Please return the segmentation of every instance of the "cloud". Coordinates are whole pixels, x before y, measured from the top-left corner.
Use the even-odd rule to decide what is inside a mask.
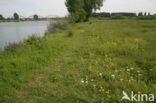
[[[104,2],[104,7],[100,10],[102,11],[117,12],[123,11],[124,12],[142,12],[140,11],[147,12],[156,13],[156,0],[106,0],[106,2]]]
[[[42,16],[52,15],[56,15],[61,16],[67,15],[67,11],[64,2],[65,4],[65,0],[0,0],[0,13],[7,17],[12,15],[14,12],[18,12],[21,15],[25,16],[29,16],[34,14],[38,14]],[[146,12],[144,11],[149,12],[156,13],[156,0],[106,0],[104,3],[104,7],[99,11],[116,12],[139,12],[141,11]]]

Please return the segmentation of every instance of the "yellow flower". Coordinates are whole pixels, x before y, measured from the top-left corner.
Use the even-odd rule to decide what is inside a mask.
[[[132,82],[133,80],[134,79],[130,79],[129,82]]]
[[[111,96],[108,96],[108,98],[111,98]]]
[[[108,94],[110,93],[110,90],[109,90],[104,93]]]

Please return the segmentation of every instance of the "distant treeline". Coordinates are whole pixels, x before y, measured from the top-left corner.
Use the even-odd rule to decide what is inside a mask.
[[[94,13],[93,12],[92,17],[110,17],[118,15],[125,16],[136,17],[137,16],[136,13],[112,13],[102,12],[100,13]]]
[[[152,15],[149,13],[145,13],[147,12],[143,13],[143,12],[138,13],[138,15],[135,13],[122,12],[114,13],[105,12],[102,12],[98,13],[94,13],[93,12],[92,17],[97,18],[108,18],[117,19],[121,19],[135,17],[138,19],[156,19],[156,14]]]
[[[37,20],[41,20],[54,19],[59,19],[57,17],[53,18],[55,17],[52,18],[40,17],[36,14],[35,14],[30,17],[20,17],[18,13],[15,12],[12,17],[8,17],[8,18],[3,17],[2,13],[1,15],[0,13],[0,22],[10,22],[14,21],[12,22],[21,21],[28,21]]]

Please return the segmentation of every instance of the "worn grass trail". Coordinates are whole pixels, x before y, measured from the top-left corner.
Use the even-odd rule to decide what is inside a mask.
[[[19,81],[18,79],[16,80],[20,85],[14,83],[14,85],[6,88],[14,89],[9,92],[5,92],[6,87],[5,89],[4,85],[8,84],[3,81],[0,82],[3,91],[0,95],[2,96],[0,99],[1,102],[13,103],[120,103],[123,95],[122,92],[123,90],[129,94],[132,90],[136,93],[140,92],[150,94],[148,93],[156,94],[156,52],[155,54],[156,48],[156,39],[156,21],[123,20],[92,20],[91,22],[81,23],[69,25],[66,30],[56,33],[52,35],[48,35],[41,39],[39,44],[33,41],[32,46],[28,45],[24,45],[28,48],[27,50],[28,52],[30,48],[36,51],[32,54],[38,59],[33,59],[35,64],[34,65],[40,68],[38,68],[34,71],[30,68],[34,68],[30,65],[32,60],[27,64],[31,66],[28,68],[20,65],[25,64],[26,60],[19,65],[14,61],[16,71],[19,71],[19,66],[27,69],[28,72],[22,71],[16,76],[21,78],[24,82]],[[16,61],[18,61],[21,55],[22,55],[22,58],[26,58],[29,54],[30,58],[32,56],[31,52],[27,53],[23,55],[19,51],[23,51],[22,47],[19,47],[17,51],[12,52],[15,53],[13,57],[16,57]],[[10,66],[14,64],[10,61],[6,59],[7,57],[13,55],[10,53],[5,57],[2,56],[1,60],[4,62],[1,63],[11,62]],[[9,67],[3,65],[2,71],[6,74],[9,72]],[[69,31],[73,33],[73,37],[67,37]],[[3,75],[4,77],[12,81],[16,78],[7,77]],[[4,72],[3,68],[7,68],[8,72]],[[39,51],[42,50],[38,55],[34,54]],[[40,58],[42,61],[44,57],[46,62],[40,61]],[[33,49],[34,48],[38,48],[38,46],[42,48],[38,49]],[[21,73],[26,75],[27,76],[20,75]],[[12,97],[12,91],[15,95]],[[122,102],[129,103],[126,100]],[[9,85],[13,82],[8,82]],[[40,46],[44,44],[44,47]],[[41,67],[37,66],[41,64]],[[45,44],[47,46],[44,48]],[[1,94],[6,94],[4,96]],[[55,56],[51,55],[55,54]],[[51,60],[48,62],[46,61]]]
[[[55,69],[56,69],[57,66],[61,63],[63,59],[69,56],[71,52],[71,48],[72,49],[74,45],[74,41],[72,41],[68,44],[69,46],[69,48],[65,51],[67,52],[65,52],[60,56],[56,59],[54,63],[48,67],[43,71],[35,76],[34,79],[34,80],[27,84],[26,85],[25,87],[18,91],[17,91],[19,94],[18,100],[19,98],[19,100],[24,102],[25,103],[32,103],[36,102],[34,100],[35,95],[32,95],[31,90],[32,88],[35,89],[34,87],[42,85],[44,80],[47,80],[47,79],[49,75],[49,73],[50,73]],[[37,99],[41,99],[44,98],[45,94],[46,96],[46,92],[41,92],[43,93],[39,96],[36,96]],[[45,82],[47,83],[49,81]]]

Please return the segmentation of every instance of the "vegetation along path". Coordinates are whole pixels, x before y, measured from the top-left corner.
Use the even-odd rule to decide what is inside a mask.
[[[152,93],[156,95],[156,47],[156,34],[156,21],[152,20],[147,21],[135,20],[91,20],[90,22],[74,24],[69,25],[66,29],[52,34],[49,34],[42,38],[31,37],[22,44],[8,46],[5,51],[0,53],[0,103],[114,103],[120,103],[123,95],[122,92],[123,90],[129,93],[133,91],[137,93],[139,91],[142,93]]]

